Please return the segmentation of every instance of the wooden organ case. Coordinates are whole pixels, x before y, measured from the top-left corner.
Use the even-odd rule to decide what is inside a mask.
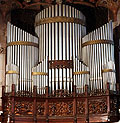
[[[8,22],[7,29],[7,53],[6,76],[6,86],[3,86],[2,98],[3,112],[3,123],[13,123],[11,122],[20,123],[26,123],[30,122],[41,123],[87,123],[108,122],[117,121],[119,116],[118,105],[119,86],[116,85],[115,69],[114,58],[114,51],[113,30],[111,21],[99,28],[86,35],[85,16],[79,11],[73,7],[68,5],[60,4],[56,4],[58,5],[53,5],[43,10],[36,15],[35,22],[35,30],[38,37],[34,36],[15,26]]]

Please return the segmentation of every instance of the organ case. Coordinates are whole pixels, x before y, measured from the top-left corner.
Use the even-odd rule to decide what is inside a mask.
[[[62,122],[66,123],[70,121],[71,123],[100,122],[117,121],[119,113],[118,112],[119,86],[116,87],[115,67],[114,60],[114,51],[113,30],[111,21],[101,27],[86,35],[85,16],[78,10],[68,5],[60,4],[56,4],[58,5],[53,5],[43,10],[36,15],[35,22],[35,31],[38,37],[32,35],[17,27],[13,25],[8,22],[7,31],[7,54],[6,77],[6,85],[3,89],[3,97],[2,95],[3,103],[3,122],[35,122],[44,123],[49,122],[51,123],[56,122]]]

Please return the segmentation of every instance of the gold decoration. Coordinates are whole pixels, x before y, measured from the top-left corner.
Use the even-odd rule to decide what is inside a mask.
[[[115,72],[115,70],[111,69],[104,69],[103,68],[102,73],[109,72]]]
[[[41,19],[37,22],[36,21],[35,26],[38,26],[42,24],[45,24],[57,22],[62,22],[75,23],[83,25],[85,25],[84,21],[78,18],[67,17],[61,16],[56,16],[58,17],[54,17]]]
[[[11,71],[7,71],[6,74],[19,74],[19,72],[10,70]]]
[[[39,75],[48,75],[48,73],[42,72],[32,72],[33,77],[34,76]]]
[[[88,41],[82,44],[82,47],[84,47],[88,45],[98,44],[102,43],[100,44],[114,44],[114,42],[110,40],[91,40],[93,41]]]
[[[7,46],[18,45],[24,45],[33,46],[38,48],[40,46],[36,43],[24,41],[13,41],[15,42],[11,42],[7,44]]]
[[[88,71],[78,71],[80,72],[76,72],[72,73],[75,75],[84,74],[90,74],[90,72]]]

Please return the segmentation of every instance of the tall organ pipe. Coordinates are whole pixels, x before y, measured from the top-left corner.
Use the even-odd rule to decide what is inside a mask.
[[[73,7],[67,5],[61,4],[57,4],[59,5],[54,5],[47,8],[43,10],[39,13],[36,15],[35,24],[35,30],[39,37],[39,62],[43,63],[44,62],[44,66],[43,64],[42,67],[45,66],[46,69],[48,64],[48,78],[49,92],[53,93],[61,91],[65,91],[72,92],[73,86],[75,83],[73,85],[73,71],[74,73],[73,68],[76,67],[76,70],[79,69],[78,66],[73,66],[74,59],[78,58],[77,59],[77,64],[79,64],[79,60],[81,59],[81,39],[86,33],[85,22],[85,18],[83,14],[79,11]],[[41,78],[45,79],[43,75],[40,75],[40,79]],[[49,60],[45,62],[44,61],[45,61],[48,56]],[[43,68],[41,72],[46,73]],[[41,86],[45,85],[43,82]],[[79,75],[77,75],[77,78],[79,78]],[[37,79],[37,81],[41,81],[39,80]],[[37,69],[36,72],[38,72]]]
[[[112,23],[110,20],[110,22],[106,24],[92,32],[85,36],[82,40],[82,54],[85,54],[82,57],[83,61],[88,65],[90,72],[90,89],[93,90],[105,90],[107,82],[111,83],[110,84],[110,88],[111,90],[115,90],[115,82],[116,84],[115,71],[114,54],[114,45],[112,27]],[[91,57],[86,57],[87,55]]]
[[[10,84],[15,84],[16,86],[16,91],[31,92],[32,90],[32,80],[31,75],[32,71],[32,67],[36,65],[38,61],[38,38],[29,34],[23,30],[18,28],[14,26],[8,22],[7,27],[7,38],[7,59],[6,76],[7,90],[5,91],[10,92],[11,90],[7,87],[10,86],[12,85]],[[36,58],[33,58],[35,54]],[[16,82],[13,81],[17,80],[16,81]]]

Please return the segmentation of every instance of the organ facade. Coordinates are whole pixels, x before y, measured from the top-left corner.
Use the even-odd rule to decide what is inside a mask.
[[[37,122],[42,123],[51,122],[49,123],[58,122],[64,122],[66,123],[70,121],[70,123],[95,122],[103,122],[116,121],[118,120],[117,97],[116,93],[118,93],[118,89],[116,85],[116,75],[114,55],[114,47],[113,32],[112,21],[110,21],[106,24],[88,34],[86,32],[86,19],[82,12],[73,7],[69,5],[63,4],[57,4],[48,7],[44,9],[36,15],[35,20],[35,31],[37,36],[34,36],[27,32],[15,26],[8,22],[7,27],[7,53],[6,76],[6,84],[3,88],[3,108],[4,106],[3,115],[3,122]],[[29,119],[25,119],[26,116]]]

